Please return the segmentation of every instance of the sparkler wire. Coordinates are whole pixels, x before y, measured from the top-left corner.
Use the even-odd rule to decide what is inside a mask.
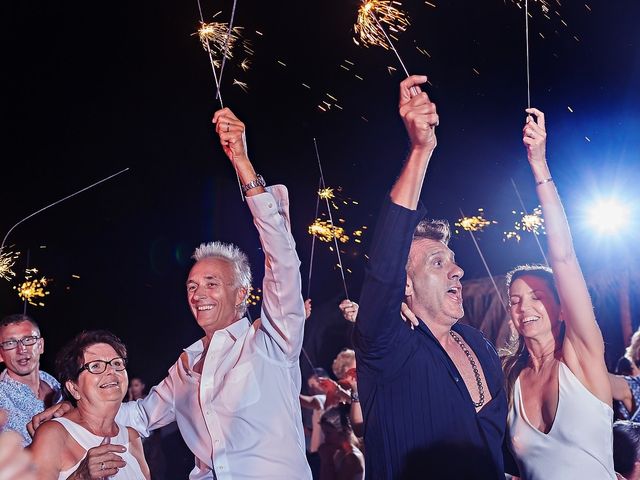
[[[349,299],[349,296],[347,287],[340,253],[339,249],[338,240],[335,235],[333,237],[336,250],[337,257],[346,298]],[[326,188],[325,180],[324,177],[318,148],[315,136],[313,139],[316,156],[320,172],[320,179],[322,186],[322,188]],[[325,198],[329,220],[332,226],[334,226],[329,199]]]
[[[222,77],[225,66],[228,50],[229,45],[229,41],[233,27],[237,3],[237,0],[233,0],[232,11],[225,40],[223,51],[222,61],[220,69],[219,82],[217,86],[216,98],[220,97],[220,90],[222,82]]]
[[[531,108],[530,83],[530,63],[529,40],[529,21],[528,4],[528,0],[525,0],[525,28],[526,50],[526,65],[527,87],[527,107]]]
[[[521,196],[518,187],[512,177],[511,182],[520,203],[522,209],[525,214],[529,216],[529,214],[525,206]],[[538,235],[533,234],[541,254],[547,267],[550,265],[539,240]]]
[[[225,108],[221,94],[221,84],[222,74],[224,67],[228,50],[228,42],[233,26],[233,19],[235,15],[236,0],[234,1],[231,20],[228,29],[223,51],[223,58],[220,71],[220,77],[217,75],[213,58],[209,42],[205,42],[216,87],[216,98],[219,102],[221,108]],[[232,154],[232,164],[235,171],[242,201],[245,201],[244,193],[242,190],[242,185],[236,165],[235,159]],[[204,25],[204,18],[200,2],[200,0],[197,0],[197,3],[200,17],[201,25]]]
[[[407,77],[411,76],[410,75],[406,67],[393,42],[382,25],[373,11],[373,8],[368,12],[372,17],[376,23],[378,27],[382,32],[384,36],[392,50],[395,54],[401,66]],[[414,96],[421,92],[418,86],[414,86],[409,89]]]
[[[314,255],[316,235],[312,235],[312,242],[310,260],[308,277],[307,294],[306,298],[308,299],[310,298],[311,282],[313,266]],[[318,218],[320,197],[319,194],[316,197],[316,203],[314,220]],[[322,176],[319,180],[318,189],[319,191],[322,187]]]
[[[492,273],[480,248],[475,236],[471,230],[467,230],[470,235],[472,240],[479,255],[486,270],[500,302],[502,305],[506,313],[508,314],[508,310],[503,298],[502,294],[498,288]],[[464,219],[465,215],[461,209],[459,209],[460,213]]]
[[[9,235],[16,227],[25,221],[55,205],[56,205],[81,193],[117,176],[129,170],[129,167],[121,170],[88,186],[52,203],[40,209],[24,218],[11,227],[3,239],[0,246],[0,250],[2,250]]]

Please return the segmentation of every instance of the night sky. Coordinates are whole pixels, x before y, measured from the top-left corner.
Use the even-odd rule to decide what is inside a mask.
[[[82,329],[107,328],[121,336],[130,347],[130,374],[141,374],[152,384],[162,378],[181,350],[202,334],[188,311],[184,286],[192,251],[201,241],[222,240],[236,243],[250,255],[256,279],[261,279],[263,259],[248,210],[240,199],[234,173],[217,142],[210,120],[218,106],[209,61],[196,36],[199,16],[196,2],[38,2],[10,2],[2,7],[9,34],[4,43],[5,110],[0,223],[2,236],[18,221],[38,209],[125,167],[130,171],[26,221],[12,232],[6,244],[22,254],[14,268],[20,281],[28,265],[52,280],[44,306],[26,309],[39,321],[48,345],[42,363],[49,371],[57,348]],[[403,77],[393,54],[380,48],[364,48],[351,41],[358,1],[274,2],[238,0],[235,22],[252,45],[251,68],[245,73],[237,64],[246,56],[240,48],[224,70],[222,99],[246,124],[251,159],[269,183],[284,183],[289,187],[294,235],[298,245],[306,294],[311,242],[306,226],[313,222],[319,173],[312,140],[317,139],[327,185],[341,189],[337,212],[352,240],[342,246],[350,296],[357,301],[367,248],[378,207],[399,171],[409,145],[397,112],[397,85]],[[468,216],[483,207],[487,218],[498,221],[477,236],[494,275],[502,274],[518,263],[542,261],[532,235],[524,235],[520,243],[503,241],[503,232],[512,228],[520,207],[510,180],[514,178],[528,210],[538,205],[521,138],[527,95],[523,10],[509,0],[433,1],[434,7],[417,0],[406,0],[402,6],[412,23],[396,45],[410,72],[428,74],[431,85],[426,88],[439,110],[438,146],[427,174],[423,197],[431,216],[457,221],[461,208]],[[626,237],[602,239],[583,224],[588,203],[598,195],[614,195],[637,207],[640,176],[640,2],[630,0],[551,3],[546,19],[538,2],[530,1],[531,103],[547,113],[549,163],[572,225],[577,250],[587,276],[616,275],[626,268],[636,272],[638,228],[631,220]],[[317,241],[311,289],[317,323],[336,313],[343,289],[334,254]],[[463,232],[451,243],[468,279],[487,275],[469,237]],[[0,278],[0,315],[21,311],[23,307],[11,283]],[[201,0],[205,18],[228,22],[232,3]],[[362,244],[354,243],[352,231],[366,225]],[[325,112],[317,107],[325,100],[333,106]],[[232,82],[246,82],[248,92]]]

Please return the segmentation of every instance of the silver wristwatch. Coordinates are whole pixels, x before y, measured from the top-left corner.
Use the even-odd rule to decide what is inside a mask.
[[[262,175],[258,174],[257,173],[257,178],[248,183],[243,185],[242,186],[242,192],[245,193],[249,190],[258,187],[265,187],[266,183]]]

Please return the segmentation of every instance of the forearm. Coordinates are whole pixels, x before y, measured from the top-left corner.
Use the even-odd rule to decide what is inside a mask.
[[[536,189],[544,217],[550,259],[552,263],[576,261],[569,225],[565,214],[564,209],[555,184],[551,179],[551,174],[546,161],[544,164],[532,166],[532,171],[536,185]]]
[[[252,212],[265,257],[265,274],[263,282],[262,321],[264,327],[290,358],[297,358],[301,350],[305,315],[304,304],[301,293],[302,287],[300,273],[300,262],[295,247],[295,242],[290,231],[287,194],[285,186],[271,186],[266,193],[246,199]]]
[[[233,156],[233,163],[242,184],[245,185],[257,179],[257,175],[252,164],[248,158],[247,153]],[[266,192],[265,188],[261,186],[257,186],[246,191],[245,196],[249,197]]]
[[[418,204],[426,172],[433,150],[426,147],[413,147],[403,167],[400,175],[393,186],[390,194],[392,201],[396,204],[412,210],[416,209]]]

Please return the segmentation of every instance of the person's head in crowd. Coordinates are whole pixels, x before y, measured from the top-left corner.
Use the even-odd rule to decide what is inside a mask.
[[[227,327],[241,318],[245,314],[247,307],[247,300],[251,286],[252,276],[247,256],[235,245],[218,242],[202,243],[195,251],[192,257],[195,261],[189,273],[186,285],[188,302],[192,312],[198,324],[209,338],[216,331]]]
[[[633,334],[630,345],[627,348],[625,352],[625,356],[631,363],[632,367],[632,371],[631,376],[636,376],[640,375],[640,328]]]
[[[144,398],[146,385],[140,377],[133,377],[129,380],[128,399],[129,401],[133,401],[142,398]]]
[[[128,378],[126,369],[127,359],[127,350],[123,342],[111,332],[103,330],[96,330],[82,332],[64,346],[57,356],[56,365],[59,381],[63,386],[65,395],[75,407],[84,402],[92,403],[109,402],[121,402],[128,390]]]
[[[407,275],[405,294],[405,300],[408,306],[417,317],[431,324],[449,328],[457,322],[464,314],[462,302],[462,289],[460,281],[465,272],[456,264],[454,252],[448,247],[451,234],[448,222],[444,220],[428,220],[424,219],[418,224],[414,232],[406,267]]]
[[[357,445],[357,439],[353,432],[349,416],[349,405],[340,404],[325,411],[320,419],[320,423],[325,439],[325,443],[336,447],[340,447],[347,443]]]
[[[349,348],[345,348],[337,355],[332,364],[332,370],[335,376],[339,381],[343,379],[349,371],[356,367],[356,362],[355,351]]]
[[[615,471],[623,476],[626,480],[640,480],[640,423],[633,422],[624,420],[625,421],[616,421],[613,426],[613,451]]]
[[[307,382],[308,387],[311,394],[315,395],[324,393],[324,391],[321,387],[319,380],[321,378],[328,378],[329,376],[326,370],[320,367],[313,368],[313,373],[308,377]]]
[[[44,340],[41,336],[39,326],[30,316],[23,314],[14,314],[4,317],[0,322],[0,361],[5,364],[9,376],[15,380],[21,381],[21,377],[25,377],[39,373],[40,357],[44,352]]]
[[[528,362],[529,354],[524,341],[528,338],[532,338],[551,333],[560,346],[564,337],[564,325],[561,314],[561,306],[552,271],[549,267],[542,265],[520,265],[506,274],[506,281],[510,318],[516,333],[510,340],[508,345],[503,351],[503,364],[507,385],[507,394],[510,401],[513,386],[519,374]]]
[[[633,376],[637,376],[640,370],[636,367],[634,363],[625,356],[619,358],[614,371],[615,375]]]

